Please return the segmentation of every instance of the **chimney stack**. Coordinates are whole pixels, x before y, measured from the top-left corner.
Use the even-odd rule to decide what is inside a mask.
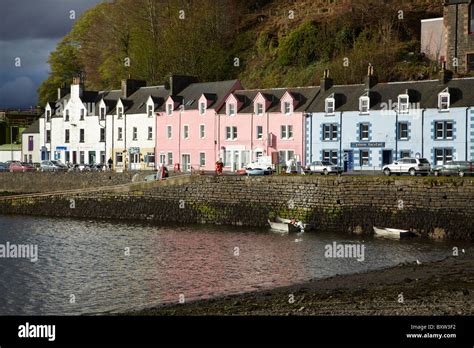
[[[333,81],[330,77],[329,79],[329,70],[325,68],[323,78],[321,79],[320,84],[321,90],[325,92],[326,91],[330,89],[333,85]]]
[[[73,80],[71,87],[71,98],[77,99],[82,97],[83,91],[83,84],[80,77],[74,77]]]
[[[440,78],[440,82],[443,84],[447,84],[453,78],[453,74],[452,71],[448,70],[447,70],[445,61],[443,61],[441,67]]]
[[[378,79],[377,78],[374,74],[374,67],[373,65],[369,63],[368,70],[368,72],[365,83],[366,90],[370,90],[371,89],[378,83]]]
[[[139,89],[143,87],[146,87],[147,83],[143,80],[125,79],[121,81],[121,98],[125,99],[132,95],[134,93]]]

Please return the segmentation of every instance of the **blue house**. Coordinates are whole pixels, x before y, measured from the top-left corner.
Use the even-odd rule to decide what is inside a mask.
[[[378,83],[370,65],[365,83],[358,85],[334,85],[327,70],[321,82],[321,92],[309,107],[306,118],[305,146],[306,150],[306,164],[321,160],[328,160],[345,167],[347,171],[358,170],[381,170],[384,165],[405,157],[426,157],[432,165],[445,163],[452,160],[474,160],[474,110],[470,110],[474,103],[474,78],[453,79],[449,71],[443,70],[439,80],[406,82]]]

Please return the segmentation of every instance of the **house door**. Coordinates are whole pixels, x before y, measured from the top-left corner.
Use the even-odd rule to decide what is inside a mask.
[[[234,151],[233,160],[233,167],[232,167],[234,172],[240,169],[240,151]]]
[[[353,172],[354,168],[354,154],[353,150],[345,150],[344,153],[344,159],[343,157],[344,163],[344,171],[347,172]]]
[[[140,154],[138,153],[133,153],[132,155],[131,153],[129,158],[130,164],[130,170],[139,170],[140,168]]]
[[[382,155],[382,165],[384,166],[392,163],[393,158],[392,157],[392,151],[390,150],[383,150]]]
[[[72,154],[72,162],[73,164],[77,164],[77,151],[73,151]]]
[[[185,172],[190,172],[191,168],[191,161],[190,154],[182,154],[182,171]]]

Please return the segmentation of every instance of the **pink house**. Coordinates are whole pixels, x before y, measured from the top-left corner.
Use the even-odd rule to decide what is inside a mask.
[[[229,94],[236,89],[242,88],[238,80],[203,83],[192,83],[178,93],[170,95],[165,102],[165,107],[163,111],[157,113],[156,138],[156,163],[167,165],[169,169],[174,169],[175,165],[179,165],[181,171],[202,170],[215,170],[215,163],[219,158],[219,152],[217,143],[218,135],[218,112],[223,106]]]
[[[277,151],[281,165],[285,164],[289,159],[304,162],[305,111],[319,93],[319,87],[307,87],[303,88],[247,90],[237,90],[230,94],[226,101],[225,106],[219,113],[219,136],[217,141],[220,152],[220,156],[223,160],[225,169],[233,171],[243,168],[246,164],[262,156],[270,156]]]
[[[225,171],[235,171],[261,156],[270,156],[277,151],[280,161],[283,165],[289,158],[304,162],[305,111],[320,91],[318,87],[279,89],[243,90],[239,80],[190,84],[180,92],[171,94],[164,103],[164,109],[157,113],[156,138],[156,162],[165,165],[172,171],[178,164],[181,171],[202,170],[213,171],[217,160],[222,159]]]

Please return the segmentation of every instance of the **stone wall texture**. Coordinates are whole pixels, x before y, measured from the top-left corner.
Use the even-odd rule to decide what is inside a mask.
[[[289,218],[293,217],[315,223],[317,231],[329,231],[359,234],[372,232],[373,226],[411,229],[423,237],[474,240],[474,180],[470,178],[350,177],[324,177],[320,176],[294,177],[218,177],[190,176],[143,185],[138,185],[130,192],[110,192],[56,195],[38,197],[0,198],[0,213],[123,220],[142,220],[154,223],[203,223],[262,227],[267,226],[267,219],[275,215]]]
[[[52,192],[66,190],[108,186],[125,184],[131,182],[135,175],[139,175],[134,179],[139,180],[151,173],[123,172],[125,173],[107,172],[56,172],[58,173],[49,172],[15,173],[3,172],[0,175],[0,192],[25,193]]]

